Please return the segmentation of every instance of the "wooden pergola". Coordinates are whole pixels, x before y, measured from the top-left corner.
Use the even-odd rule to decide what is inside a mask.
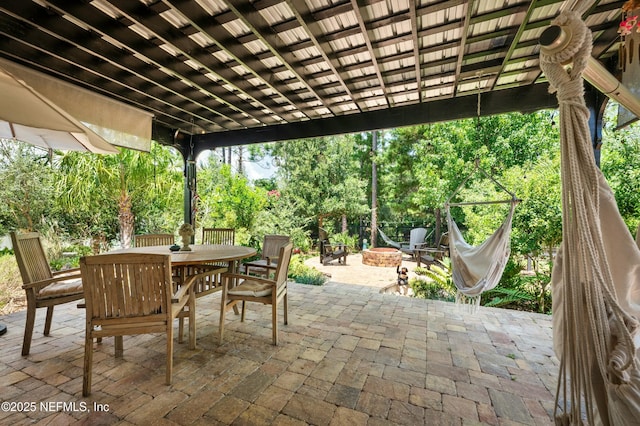
[[[0,3],[0,57],[153,115],[152,139],[177,148],[185,159],[185,219],[190,222],[190,204],[195,186],[195,159],[200,152],[221,147],[357,132],[473,117],[478,114],[477,93],[481,93],[481,116],[517,111],[528,112],[558,106],[554,95],[549,95],[547,81],[539,67],[539,38],[554,17],[577,2],[573,0],[157,0],[21,0]],[[620,41],[618,31],[624,1],[586,0],[591,4],[583,16],[594,36],[593,56],[613,74],[617,74],[617,58]],[[601,110],[607,99],[595,90],[588,90],[588,104],[592,111],[594,148],[599,145]]]

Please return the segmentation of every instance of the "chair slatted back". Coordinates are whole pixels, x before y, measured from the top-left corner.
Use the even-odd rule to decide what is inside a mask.
[[[410,251],[415,249],[417,244],[419,244],[424,243],[427,233],[427,229],[423,228],[415,228],[410,231],[410,240],[409,247]]]
[[[53,275],[42,245],[40,233],[32,232],[19,234],[15,232],[11,232],[12,243],[14,251],[23,282],[25,284],[52,278]]]
[[[441,235],[438,246],[440,248],[449,246],[449,234],[450,233],[446,232]]]
[[[169,246],[175,244],[175,236],[172,234],[145,234],[143,235],[135,235],[134,240],[134,247],[139,247],[158,246],[165,245]]]
[[[278,288],[285,284],[287,280],[290,262],[292,254],[293,248],[293,244],[294,243],[290,242],[280,248],[278,256],[278,265],[275,273],[275,277],[276,285]]]
[[[235,229],[231,228],[203,228],[202,244],[210,244],[231,245],[235,245]]]
[[[261,257],[264,259],[268,258],[273,259],[277,258],[279,255],[280,249],[287,244],[290,240],[289,236],[281,235],[265,235],[263,244]]]
[[[169,320],[171,313],[170,303],[172,291],[171,264],[169,255],[134,254],[107,254],[95,256],[82,257],[80,263],[83,278],[86,282],[84,287],[87,315],[96,325],[101,320],[106,323],[128,318],[150,316],[159,316]]]

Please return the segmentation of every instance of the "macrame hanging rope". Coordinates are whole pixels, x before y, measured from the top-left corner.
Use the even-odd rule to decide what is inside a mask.
[[[445,208],[447,209],[451,206],[478,205],[484,204],[507,203],[517,203],[521,201],[516,195],[505,187],[491,175],[481,168],[479,163],[479,159],[476,159],[474,169],[460,184],[448,198],[445,203]],[[451,202],[451,201],[467,183],[472,176],[477,173],[480,173],[486,178],[493,182],[496,186],[511,196],[511,199],[501,200],[484,201],[464,202]]]
[[[565,11],[551,23],[561,27],[567,37],[560,48],[541,49],[540,65],[551,85],[550,92],[557,91],[560,112],[562,197],[563,209],[563,246],[554,266],[554,316],[559,315],[563,320],[554,331],[560,334],[560,370],[556,400],[556,411],[561,397],[563,414],[556,412],[556,423],[561,424],[582,424],[581,413],[585,412],[589,425],[599,421],[609,425],[612,419],[607,398],[611,402],[611,395],[601,396],[606,384],[613,383],[617,385],[629,383],[629,368],[636,368],[635,348],[632,338],[638,321],[625,312],[618,301],[610,266],[603,240],[600,217],[600,189],[604,181],[595,163],[588,124],[589,112],[585,105],[582,75],[591,54],[592,44],[591,34],[577,12]],[[561,289],[561,298],[555,299],[556,287]],[[565,63],[571,63],[572,67],[566,70]]]

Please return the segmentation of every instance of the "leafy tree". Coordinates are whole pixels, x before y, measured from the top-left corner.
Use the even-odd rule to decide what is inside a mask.
[[[199,200],[198,204],[197,221],[202,227],[231,227],[236,228],[236,239],[240,242],[247,243],[249,239],[249,232],[253,227],[258,213],[264,208],[266,201],[266,191],[261,188],[253,188],[244,176],[232,173],[230,165],[226,164],[221,165],[215,156],[209,156],[200,166],[198,173],[198,192]]]
[[[357,140],[352,136],[341,136],[339,137],[307,139],[276,144],[270,147],[271,154],[279,163],[278,175],[280,179],[282,196],[290,200],[291,204],[299,209],[298,214],[304,218],[317,218],[321,227],[325,218],[337,217],[342,218],[342,229],[346,230],[346,218],[362,215],[368,211],[366,192],[367,182],[358,176],[359,164],[357,156]]]
[[[276,177],[270,177],[268,178],[262,178],[254,180],[254,186],[257,188],[262,188],[266,190],[267,191],[276,190],[277,188],[277,182],[275,178]]]
[[[518,253],[527,254],[532,254],[534,258],[543,253],[552,256],[552,250],[560,244],[562,236],[561,185],[559,167],[560,160],[558,154],[553,158],[541,159],[527,170],[519,167],[511,169],[508,173],[505,181],[523,201],[517,207],[513,222],[512,243],[512,250]]]
[[[605,112],[605,124],[603,130],[603,143],[601,153],[601,169],[614,193],[620,214],[634,236],[640,221],[640,129],[639,124],[633,124],[622,129],[616,129],[616,120],[617,104],[610,102]]]
[[[472,130],[472,120],[457,122],[438,123],[422,126],[391,130],[385,141],[381,154],[380,213],[387,216],[381,220],[402,221],[418,219],[424,222],[433,222],[436,228],[436,234],[440,233],[442,226],[442,209],[446,200],[461,181],[467,167],[473,167],[473,161],[468,165],[459,156],[458,151],[468,144],[468,135]]]
[[[420,163],[418,158],[421,139],[426,129],[425,125],[392,130],[386,134],[379,144],[379,150],[377,154],[379,169],[378,175],[379,179],[379,203],[382,210],[381,214],[388,220],[402,219],[408,215],[413,216],[424,216],[425,212],[414,202],[413,195],[420,187]]]
[[[467,161],[471,158],[476,158],[473,153],[473,149],[479,149],[486,148],[487,153],[493,161],[492,166],[498,166],[502,170],[506,170],[514,166],[522,166],[549,152],[554,152],[558,150],[559,135],[558,130],[554,125],[553,117],[554,111],[544,110],[528,114],[513,113],[484,117],[477,121],[477,125],[473,129],[471,151],[466,153],[472,157],[464,157]]]
[[[150,152],[139,158],[149,164],[140,167],[141,191],[134,191],[135,201],[131,207],[135,218],[135,233],[175,233],[183,221],[183,205],[184,191],[183,160],[181,155],[174,149],[154,143],[152,143]]]
[[[387,212],[394,218],[418,217],[427,220],[433,216],[437,227],[442,224],[441,210],[446,200],[474,169],[476,160],[480,161],[481,168],[496,176],[501,176],[510,168],[527,164],[557,148],[558,132],[553,128],[549,110],[535,113],[526,115],[515,113],[483,118],[479,120],[472,119],[392,130],[386,139],[381,156],[382,193],[381,202],[387,205],[387,209],[381,208],[382,213]],[[464,210],[458,209],[452,212],[457,222],[465,223]],[[476,191],[488,191],[470,180],[469,185]]]
[[[271,234],[290,235],[295,247],[307,252],[310,248],[310,234],[309,227],[311,220],[298,215],[298,209],[291,198],[282,197],[278,190],[272,190],[267,195],[267,203],[264,209],[258,212],[252,232],[257,244],[261,244],[264,235]]]
[[[21,229],[31,231],[41,231],[51,219],[49,215],[54,201],[53,184],[55,177],[55,171],[50,163],[46,152],[27,144],[8,140],[0,140],[0,180],[2,184],[0,188],[0,196],[3,201],[0,205],[0,233],[4,234],[10,229]]]

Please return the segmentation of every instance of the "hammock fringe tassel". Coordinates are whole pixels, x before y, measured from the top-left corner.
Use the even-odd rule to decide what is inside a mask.
[[[481,295],[473,296],[466,296],[461,292],[457,290],[455,302],[458,307],[458,309],[462,310],[467,313],[474,314],[478,311],[480,304],[481,299]]]

